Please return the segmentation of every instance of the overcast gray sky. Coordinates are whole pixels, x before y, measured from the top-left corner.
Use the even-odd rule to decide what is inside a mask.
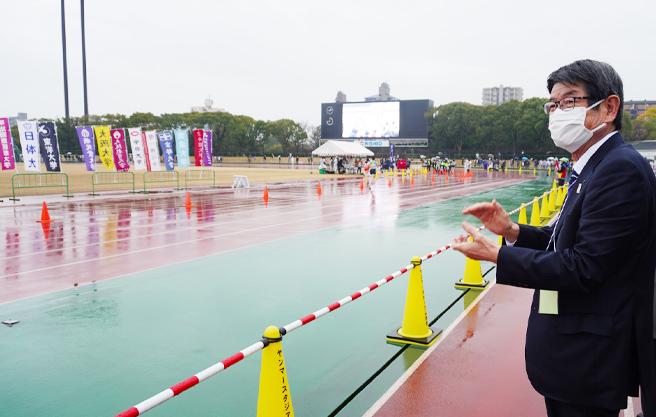
[[[437,104],[459,101],[481,104],[481,88],[500,84],[524,87],[524,97],[546,96],[545,77],[554,69],[582,57],[606,61],[615,67],[624,80],[626,99],[656,99],[656,2],[652,0],[486,1],[453,0],[411,1],[354,0],[218,1],[184,0],[86,0],[86,9],[89,104],[91,114],[147,112],[160,113],[185,112],[211,95],[216,106],[233,113],[271,120],[285,117],[318,125],[320,118],[320,103],[334,100],[337,91],[342,89],[353,102],[376,93],[379,82],[388,81],[393,95],[403,99],[431,98]],[[0,81],[0,117],[26,111],[30,117],[60,117],[64,115],[59,0],[2,0],[0,8]],[[70,108],[72,116],[83,114],[79,0],[66,0]]]

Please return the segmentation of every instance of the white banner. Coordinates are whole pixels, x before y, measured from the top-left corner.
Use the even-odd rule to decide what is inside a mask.
[[[135,171],[143,171],[147,170],[147,165],[145,152],[144,147],[144,142],[142,136],[141,128],[128,128],[128,133],[134,166]]]
[[[145,132],[146,138],[146,143],[150,165],[151,171],[161,171],[161,166],[159,150],[159,145],[156,131],[153,130]]]
[[[37,121],[17,121],[22,155],[24,163],[24,169],[28,172],[40,172],[41,170],[39,150],[38,131],[38,125]]]

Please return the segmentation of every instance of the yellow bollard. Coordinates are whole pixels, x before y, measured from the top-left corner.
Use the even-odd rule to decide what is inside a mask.
[[[556,195],[557,189],[553,189],[549,191],[548,204],[549,211],[552,215],[556,210]]]
[[[483,289],[488,285],[488,281],[484,280],[481,271],[480,261],[474,260],[467,257],[466,258],[464,275],[463,279],[455,283],[455,289]]]
[[[411,261],[414,267],[410,272],[405,304],[403,320],[401,328],[396,329],[388,334],[386,338],[389,343],[396,344],[407,344],[422,347],[426,347],[431,346],[442,331],[431,328],[428,324],[423,285],[421,266],[422,261],[420,257],[413,257]]]
[[[548,206],[548,197],[546,192],[544,192],[542,197],[541,206],[540,217],[542,220],[547,219],[549,218],[551,213],[550,212]]]
[[[522,175],[522,166],[520,163],[518,174],[519,172],[519,175]]]
[[[551,177],[551,169],[549,166],[547,176],[550,177]]]
[[[537,170],[535,167],[533,170],[533,175],[536,176],[537,174]]]
[[[257,407],[257,417],[293,417],[294,414],[289,383],[287,377],[286,367],[282,350],[282,337],[279,328],[273,326],[269,326],[264,330],[263,339],[269,343],[262,351],[262,356],[259,387]]]
[[[564,186],[560,186],[562,187],[558,187],[557,192],[556,203],[556,207],[558,208],[562,207],[563,203],[564,203],[565,191]]]
[[[530,223],[531,226],[539,226],[541,225],[540,212],[540,208],[538,200],[538,197],[535,197],[533,201],[531,216]]]
[[[524,224],[524,225],[528,224],[527,215],[526,205],[522,204],[520,208],[518,219],[518,224]]]

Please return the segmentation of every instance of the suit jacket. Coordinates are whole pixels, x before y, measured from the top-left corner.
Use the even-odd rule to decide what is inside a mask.
[[[503,246],[498,255],[497,279],[499,283],[536,289],[531,309],[527,331],[525,353],[527,374],[534,388],[544,396],[565,402],[614,409],[625,408],[628,395],[637,396],[639,383],[648,398],[649,410],[656,411],[651,393],[656,391],[654,384],[654,277],[656,262],[656,180],[648,162],[629,145],[625,145],[619,133],[612,136],[593,154],[569,192],[555,229],[555,252],[553,242],[547,247],[554,227],[539,228],[521,225],[518,240],[513,247]],[[538,314],[539,297],[537,289],[558,290],[558,315]]]

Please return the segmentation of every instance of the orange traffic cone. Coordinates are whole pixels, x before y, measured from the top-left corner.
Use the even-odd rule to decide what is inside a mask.
[[[365,191],[364,190],[364,179],[362,179],[360,184],[359,187],[361,192]]]
[[[189,210],[192,206],[191,198],[190,193],[191,192],[187,192],[186,194],[185,201],[185,208],[189,208]]]
[[[390,179],[388,179],[388,187],[391,188],[392,186],[392,180]]]
[[[414,176],[411,176],[410,179],[410,185],[413,186],[414,186],[414,181],[415,183],[414,178]]]
[[[41,218],[40,222],[43,223],[49,223],[51,219],[50,218],[48,209],[47,205],[45,201],[43,201],[42,207]]]
[[[263,198],[265,205],[268,205],[269,197],[268,187],[266,185],[264,188],[263,194]]]
[[[50,223],[49,221],[47,222],[42,222],[41,225],[45,240],[47,240],[49,239],[50,231]]]
[[[320,183],[321,182],[317,183],[316,191],[318,196],[321,196],[322,192],[322,188]]]

